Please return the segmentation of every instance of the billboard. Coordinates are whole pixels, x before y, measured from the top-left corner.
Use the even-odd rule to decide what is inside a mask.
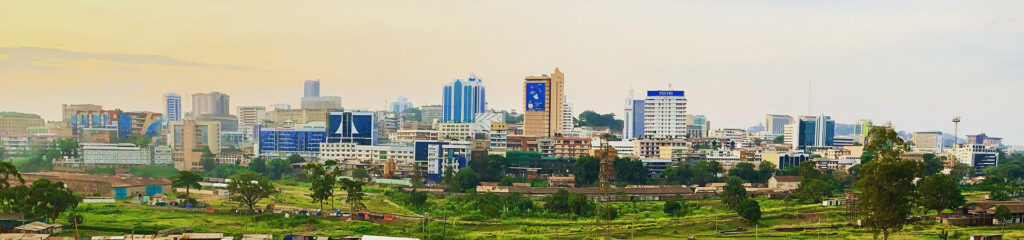
[[[328,121],[327,138],[329,143],[356,143],[360,145],[376,145],[376,127],[374,114],[370,112],[330,112],[328,116]]]
[[[656,90],[652,91],[647,91],[647,96],[667,96],[684,97],[684,91],[661,91]]]
[[[525,92],[526,96],[526,111],[545,111],[545,102],[546,92],[545,83],[527,83]]]

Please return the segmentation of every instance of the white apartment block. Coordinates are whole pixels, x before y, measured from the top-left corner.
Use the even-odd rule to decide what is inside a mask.
[[[320,148],[319,160],[323,161],[330,160],[335,160],[339,162],[343,162],[347,160],[374,161],[374,162],[392,159],[398,163],[409,164],[415,162],[415,151],[414,147],[395,146],[369,145],[358,145],[354,143],[321,143]]]
[[[490,154],[500,155],[504,156],[507,148],[507,137],[508,133],[507,128],[507,124],[503,122],[492,122],[490,125],[490,130],[488,133],[489,146],[490,150]]]
[[[133,144],[127,143],[114,144],[98,143],[83,143],[81,146],[81,159],[70,159],[63,162],[65,164],[84,166],[142,166],[156,164],[163,164],[168,165],[172,164],[170,147],[164,146],[158,146],[153,151],[141,148]]]
[[[685,138],[687,134],[687,128],[686,109],[687,101],[682,91],[648,91],[644,104],[644,138]]]
[[[474,139],[473,123],[437,123],[437,135],[439,140],[450,141],[469,141]]]

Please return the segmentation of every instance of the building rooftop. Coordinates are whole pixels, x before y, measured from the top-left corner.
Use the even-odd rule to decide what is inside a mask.
[[[131,176],[115,175],[100,175],[76,173],[58,172],[35,172],[33,173],[21,173],[25,177],[47,178],[56,181],[69,180],[103,182],[110,183],[111,187],[125,187],[142,186],[165,185],[170,185],[172,181],[162,178],[152,178]]]
[[[776,179],[776,181],[781,182],[799,182],[803,179],[802,178],[801,176],[773,176],[772,178]]]

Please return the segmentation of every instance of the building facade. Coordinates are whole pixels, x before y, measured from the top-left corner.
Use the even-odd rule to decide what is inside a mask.
[[[769,136],[782,136],[785,132],[785,126],[793,122],[793,118],[789,115],[785,115],[767,114],[765,118],[765,130]]]
[[[328,113],[327,130],[327,142],[334,143],[355,143],[361,145],[377,145],[379,131],[376,116],[373,112],[367,112],[333,111]]]
[[[957,161],[971,166],[975,170],[973,174],[982,174],[982,170],[987,167],[998,165],[999,157],[999,150],[993,147],[987,147],[982,144],[961,144],[953,150]]]
[[[532,76],[526,77],[524,83],[524,110],[523,131],[525,135],[540,137],[551,137],[559,135],[563,132],[564,110],[564,75],[557,67],[552,75]]]
[[[198,170],[202,168],[199,162],[204,148],[209,148],[211,152],[215,154],[220,153],[221,148],[220,141],[220,124],[216,122],[198,122],[194,120],[187,119],[179,122],[173,122],[169,123],[168,142],[172,151],[172,158],[175,168],[182,170]]]
[[[625,105],[623,121],[624,121],[623,134],[625,140],[630,140],[643,137],[644,131],[644,99],[634,99],[633,91],[631,89]]]
[[[71,116],[80,112],[101,111],[103,106],[94,104],[62,104],[62,121],[70,125],[71,121]]]
[[[458,79],[443,87],[443,113],[442,122],[470,123],[474,121],[476,113],[483,113],[486,109],[486,92],[481,79],[477,78],[472,74],[466,81]]]
[[[917,132],[913,133],[912,138],[912,142],[914,146],[914,151],[923,152],[941,153],[943,149],[942,136],[942,132],[934,131],[930,132]]]
[[[206,114],[217,115],[226,115],[230,114],[230,96],[226,94],[218,92],[212,92],[208,93],[200,93],[192,94],[192,103],[193,107],[192,116],[197,116]]]
[[[432,124],[436,122],[442,122],[444,115],[443,106],[439,105],[429,105],[420,107],[421,113],[421,122],[428,124]]]
[[[651,91],[647,91],[647,96],[644,102],[644,138],[686,138],[688,133],[687,128],[686,107],[687,101],[685,97],[684,91],[664,90],[655,90]]]
[[[474,139],[474,133],[473,129],[475,124],[473,123],[458,123],[452,122],[450,123],[441,123],[437,124],[437,136],[439,140],[452,141],[470,141]]]
[[[28,129],[35,127],[45,127],[46,123],[39,115],[13,112],[0,112],[0,134],[28,134]]]
[[[320,146],[319,160],[323,161],[328,160],[334,160],[341,162],[348,160],[371,161],[377,163],[382,163],[388,160],[393,160],[401,164],[411,164],[415,162],[415,148],[402,146],[382,146],[360,145],[353,143],[322,143]]]
[[[809,146],[816,147],[821,147],[834,146],[835,128],[835,122],[828,116],[821,115],[817,116],[801,116],[800,119],[786,126],[785,133],[784,142],[791,145],[795,149],[801,149]]]
[[[182,121],[182,109],[181,96],[175,93],[168,93],[164,95],[164,115],[167,122],[178,121]]]
[[[293,154],[296,154],[308,159],[315,159],[320,153],[321,144],[326,142],[327,136],[324,128],[265,128],[258,127],[258,156],[266,158],[286,158]]]
[[[304,83],[304,92],[303,97],[319,97],[320,95],[320,81],[321,80],[318,79],[314,80],[306,80]]]
[[[406,109],[413,108],[413,103],[409,102],[407,98],[403,96],[398,98],[397,101],[391,102],[389,108],[391,112],[398,113],[403,113]]]

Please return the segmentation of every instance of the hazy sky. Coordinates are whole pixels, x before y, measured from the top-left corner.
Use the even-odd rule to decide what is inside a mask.
[[[672,88],[687,91],[690,113],[708,115],[713,128],[751,126],[764,121],[764,113],[807,114],[808,86],[813,81],[812,112],[829,114],[840,123],[865,118],[881,123],[890,120],[903,131],[938,130],[952,133],[951,116],[962,115],[960,135],[982,132],[1003,137],[1008,144],[1024,144],[1024,14],[1024,1],[831,1],[413,1],[11,1],[0,6],[0,110],[36,113],[49,120],[59,119],[61,103],[95,103],[111,109],[162,111],[161,94],[171,91],[184,95],[186,112],[190,110],[189,93],[220,91],[230,94],[232,107],[243,105],[299,104],[304,79],[321,79],[321,94],[341,96],[345,108],[383,109],[386,101],[405,95],[416,105],[440,103],[442,85],[474,73],[486,83],[490,108],[521,110],[522,78],[551,72],[557,67],[566,75],[566,95],[578,113],[586,109],[621,114],[628,89],[644,90]]]

